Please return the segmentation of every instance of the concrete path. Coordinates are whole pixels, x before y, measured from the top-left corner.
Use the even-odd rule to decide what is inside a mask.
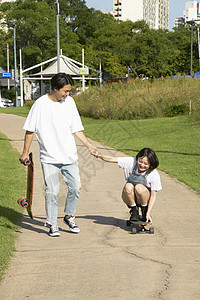
[[[159,299],[172,300],[200,300],[200,197],[182,184],[160,171],[163,189],[159,194],[153,212],[155,234],[131,234],[125,222],[129,215],[128,210],[121,200],[121,191],[124,184],[123,170],[118,169],[117,165],[103,162],[90,156],[84,146],[77,142],[82,189],[77,211],[76,220],[82,231],[78,235],[70,233],[62,221],[66,190],[65,184],[61,181],[59,197],[59,216],[58,223],[61,235],[59,238],[48,237],[48,230],[44,225],[45,219],[43,181],[39,158],[39,147],[35,140],[31,149],[34,155],[35,167],[33,210],[34,220],[30,219],[24,211],[16,245],[16,251],[0,285],[0,300],[22,300],[26,299],[45,300],[62,300],[69,299],[90,300],[114,299],[155,300]],[[0,113],[0,131],[8,136],[14,148],[21,153],[24,133],[22,129],[24,118]],[[125,155],[114,150],[109,149],[95,142],[100,149],[101,153],[107,154],[111,153],[117,156]]]

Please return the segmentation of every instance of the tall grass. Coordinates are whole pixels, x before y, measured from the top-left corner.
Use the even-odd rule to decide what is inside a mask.
[[[160,117],[168,117],[186,114],[189,114],[189,104],[191,100],[193,110],[196,110],[198,106],[200,97],[199,96],[200,80],[196,79],[186,78],[172,79],[159,79],[139,81],[135,80],[131,80],[126,83],[122,83],[122,82],[110,85],[106,85],[101,88],[94,88],[90,87],[85,93],[74,97],[81,115],[86,117],[111,119],[127,120],[134,119],[142,119]]]

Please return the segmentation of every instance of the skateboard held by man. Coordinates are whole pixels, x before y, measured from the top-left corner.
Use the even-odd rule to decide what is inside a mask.
[[[23,207],[26,208],[27,212],[31,219],[33,219],[32,209],[32,205],[33,187],[33,181],[34,169],[33,156],[31,152],[29,155],[29,159],[24,161],[23,163],[26,167],[27,165],[27,186],[26,197],[25,199],[19,198],[21,199],[18,199],[17,203]]]

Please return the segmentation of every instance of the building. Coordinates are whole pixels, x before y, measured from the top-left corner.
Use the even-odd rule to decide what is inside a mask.
[[[113,14],[116,19],[120,21],[123,21],[130,20],[134,22],[139,20],[143,20],[147,22],[149,25],[151,29],[168,29],[169,27],[169,0],[113,0]]]
[[[1,4],[5,2],[15,2],[15,0],[0,0],[0,4]]]
[[[174,27],[178,28],[184,26],[185,24],[185,18],[181,17],[179,17],[175,19],[174,22]]]
[[[196,1],[185,2],[185,10],[183,12],[183,17],[179,17],[175,19],[174,23],[174,27],[179,28],[177,27],[181,27],[187,22],[193,20],[200,20],[200,3],[199,3]]]
[[[200,19],[199,8],[200,10],[199,3],[196,2],[198,1],[189,1],[191,2],[186,2],[185,5],[185,10],[183,12],[183,17],[185,18],[185,22],[192,20],[197,20],[199,17]]]

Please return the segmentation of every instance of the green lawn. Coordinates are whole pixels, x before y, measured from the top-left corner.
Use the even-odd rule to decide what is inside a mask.
[[[15,231],[19,226],[17,225],[21,216],[22,208],[17,204],[17,200],[20,196],[24,197],[25,175],[25,168],[18,161],[19,157],[19,153],[14,150],[11,145],[6,136],[2,134],[0,134],[0,195],[0,280],[2,277],[5,268],[9,265],[10,257],[15,249],[15,239],[17,235]]]
[[[178,116],[180,117],[168,118],[163,118],[140,120],[129,120],[125,121],[109,120],[95,120],[87,118],[82,118],[83,124],[85,128],[85,134],[93,139],[101,142],[106,145],[110,146],[131,156],[135,156],[139,150],[145,147],[150,147],[156,152],[160,162],[159,168],[170,175],[187,184],[191,188],[200,193],[200,174],[199,170],[200,162],[200,124],[194,124],[189,116]]]

